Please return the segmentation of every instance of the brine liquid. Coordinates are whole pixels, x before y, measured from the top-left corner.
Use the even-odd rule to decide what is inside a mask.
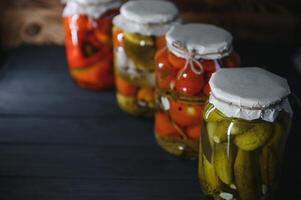
[[[102,16],[98,18],[94,18],[84,15],[63,16],[65,35],[66,53],[70,74],[74,81],[84,88],[99,90],[110,88],[114,86],[113,59],[112,36],[112,18],[118,14],[118,9],[114,9],[107,12]]]
[[[154,72],[155,68],[155,52],[158,47],[158,43],[159,37],[141,35],[141,34],[125,32],[120,28],[114,27],[113,33],[114,41],[115,69],[117,93],[117,101],[120,107],[125,111],[133,115],[149,117],[153,115],[155,111],[155,76]]]
[[[244,200],[275,199],[277,190],[284,148],[290,124],[290,116],[286,113],[282,112],[276,121],[271,123],[258,120],[254,121],[247,121],[236,119],[227,118],[223,116],[212,106],[207,106],[205,110],[204,117],[203,131],[201,139],[199,157],[199,178],[203,192],[207,195],[216,199],[235,199]]]

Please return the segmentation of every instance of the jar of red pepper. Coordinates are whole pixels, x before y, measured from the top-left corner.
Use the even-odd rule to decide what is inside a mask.
[[[159,110],[155,116],[155,133],[157,141],[161,147],[171,154],[179,156],[185,156],[193,158],[197,157],[199,140],[201,132],[201,119],[204,105],[208,98],[210,91],[209,80],[212,74],[217,70],[223,67],[238,67],[240,64],[240,59],[237,53],[233,50],[232,43],[232,35],[224,29],[212,25],[204,24],[188,24],[184,25],[177,25],[166,34],[167,46],[156,53],[156,97]]]
[[[65,34],[65,41],[67,58],[70,74],[73,80],[80,86],[87,89],[100,90],[110,88],[114,85],[113,61],[112,38],[112,18],[119,13],[120,1],[116,0],[68,0],[63,13],[63,18]]]

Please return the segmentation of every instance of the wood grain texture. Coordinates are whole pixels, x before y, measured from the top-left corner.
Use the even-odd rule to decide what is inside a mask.
[[[163,200],[206,200],[201,193],[196,174],[197,170],[197,163],[172,157],[162,151],[156,144],[153,133],[153,124],[152,120],[139,119],[129,116],[121,111],[115,103],[114,90],[102,93],[85,91],[76,87],[69,78],[64,57],[64,48],[55,46],[44,46],[38,47],[24,46],[14,51],[8,58],[4,68],[0,72],[0,98],[6,99],[0,107],[0,200],[15,200],[19,199],[34,200],[85,200],[102,199],[107,200],[114,199],[137,200],[141,199],[150,200],[156,199]]]
[[[182,15],[186,22],[199,22],[212,23],[223,27],[231,31],[238,39],[245,40],[249,40],[267,42],[272,42],[277,41],[286,44],[292,44],[300,41],[298,34],[300,22],[300,14],[301,2],[296,0],[285,1],[283,0],[272,1],[264,0],[172,0],[179,6]],[[46,44],[52,43],[57,44],[64,44],[64,36],[61,21],[61,14],[64,7],[59,0],[13,0],[8,2],[3,15],[2,28],[2,40],[5,47],[15,47],[23,43]]]
[[[3,15],[2,28],[3,26],[2,35],[2,39],[4,42],[4,46],[11,47],[17,46],[22,43],[49,44],[49,43],[60,44],[64,43],[63,36],[63,27],[62,27],[60,14],[62,11],[62,7],[59,1],[46,1],[32,0],[28,1],[22,0],[20,1],[13,1],[7,4]]]

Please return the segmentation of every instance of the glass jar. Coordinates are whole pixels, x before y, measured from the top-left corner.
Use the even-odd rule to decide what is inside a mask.
[[[155,69],[155,60],[154,60],[156,51],[166,45],[164,36],[171,26],[176,23],[179,23],[178,12],[177,8],[172,3],[165,1],[154,1],[130,1],[121,7],[121,14],[114,18],[113,38],[114,42],[115,66],[115,73],[117,93],[117,102],[121,109],[130,114],[137,116],[149,117],[154,115],[155,107],[155,100],[154,95],[155,81],[155,77],[154,73]]]
[[[156,95],[159,110],[155,114],[155,133],[157,141],[161,147],[171,154],[178,156],[187,156],[191,158],[197,158],[199,141],[201,130],[201,118],[204,105],[207,100],[210,93],[210,88],[208,82],[212,74],[217,70],[223,67],[237,67],[241,64],[238,54],[232,50],[232,37],[230,33],[220,28],[211,25],[201,24],[189,24],[177,26],[169,31],[166,37],[168,46],[156,52]],[[223,52],[218,51],[223,48]]]
[[[67,60],[69,67],[69,71],[72,78],[80,87],[95,90],[101,90],[110,88],[114,86],[113,60],[112,37],[112,20],[119,12],[120,2],[115,0],[69,0],[66,5],[63,15],[64,28],[65,32],[65,40]]]
[[[276,195],[280,172],[286,140],[290,129],[292,117],[292,112],[287,98],[290,93],[289,87],[286,80],[264,70],[257,68],[246,68],[244,69],[227,69],[221,70],[212,76],[210,83],[212,91],[209,101],[204,110],[203,115],[204,122],[199,155],[199,178],[204,194],[215,199],[234,199],[241,200],[276,199]]]

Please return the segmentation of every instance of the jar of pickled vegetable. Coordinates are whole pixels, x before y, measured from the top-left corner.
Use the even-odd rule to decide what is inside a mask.
[[[68,0],[63,13],[63,18],[65,34],[65,38],[66,52],[70,75],[77,84],[83,88],[98,90],[108,89],[114,86],[113,59],[112,36],[112,21],[113,17],[119,14],[119,6],[122,4],[117,0]]]
[[[241,64],[239,57],[232,47],[232,35],[228,32],[216,26],[204,24],[188,24],[175,26],[166,34],[167,46],[157,51],[156,58],[156,94],[159,110],[155,116],[155,133],[157,141],[161,147],[171,154],[179,156],[187,156],[193,158],[197,158],[199,141],[201,130],[201,118],[204,105],[208,98],[210,92],[210,88],[208,82],[212,74],[217,70],[223,67],[237,67]]]
[[[153,116],[155,109],[155,100],[154,96],[155,80],[155,54],[158,49],[162,48],[166,44],[164,36],[171,26],[180,22],[177,8],[171,3],[167,1],[162,1],[154,0],[152,1],[130,1],[124,4],[121,8],[121,14],[114,18],[114,27],[113,31],[115,62],[115,69],[117,93],[117,101],[121,109],[133,115],[146,117]]]
[[[212,90],[209,102],[206,106],[203,113],[204,124],[200,147],[199,158],[199,179],[201,183],[202,189],[205,194],[216,199],[225,199],[250,200],[267,199],[271,200],[276,199],[277,186],[279,181],[279,176],[285,145],[290,128],[292,116],[292,111],[287,98],[290,94],[290,90],[286,80],[274,74],[259,68],[239,68],[237,69],[223,69],[215,73],[210,80],[210,85]]]

